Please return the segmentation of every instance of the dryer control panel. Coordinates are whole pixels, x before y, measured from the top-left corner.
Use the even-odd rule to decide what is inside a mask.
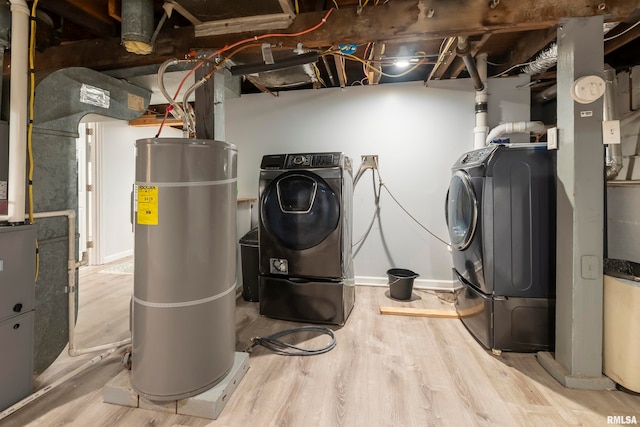
[[[497,145],[495,146],[490,146],[469,152],[462,155],[455,164],[454,167],[465,165],[469,165],[469,166],[484,163],[498,147]]]
[[[301,153],[291,154],[269,155],[264,156],[262,160],[261,169],[298,169],[321,168],[330,168],[339,167],[342,156],[341,152],[329,152],[327,153]]]

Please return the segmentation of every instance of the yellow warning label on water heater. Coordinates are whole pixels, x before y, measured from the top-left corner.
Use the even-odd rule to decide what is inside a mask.
[[[147,186],[137,185],[137,223],[143,225],[158,225],[158,186]]]

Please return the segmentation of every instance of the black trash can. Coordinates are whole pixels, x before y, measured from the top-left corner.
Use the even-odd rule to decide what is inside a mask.
[[[241,256],[243,283],[242,295],[244,300],[255,302],[259,301],[258,286],[259,267],[258,238],[258,229],[256,228],[247,233],[239,240],[241,251]]]

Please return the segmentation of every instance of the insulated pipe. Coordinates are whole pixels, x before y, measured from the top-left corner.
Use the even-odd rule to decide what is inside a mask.
[[[506,133],[527,133],[531,132],[536,133],[540,133],[544,132],[546,128],[543,122],[537,121],[526,121],[521,122],[503,123],[493,128],[489,133],[486,139],[486,144],[492,143],[491,141],[500,136]]]
[[[488,110],[488,97],[486,81],[487,81],[487,53],[483,53],[476,56],[477,66],[477,70],[483,85],[483,89],[479,91],[476,91],[475,100],[475,116],[474,139],[474,149],[478,149],[484,146],[487,135],[489,131],[487,114]]]
[[[606,84],[606,88],[604,96],[603,111],[603,121],[617,120],[617,111],[615,102],[616,84],[616,79],[615,70],[608,66],[606,66],[604,73]],[[623,166],[622,152],[620,143],[616,144],[606,144],[605,155],[605,163],[606,181],[614,180],[618,175]]]
[[[29,72],[28,65],[28,55],[29,25],[30,13],[25,0],[11,0],[12,23],[11,34],[11,52],[10,95],[9,136],[8,218],[8,222],[24,222],[25,215],[26,188],[25,184],[27,156],[27,115],[28,81]]]
[[[476,91],[482,91],[484,88],[484,84],[479,74],[475,63],[470,53],[470,46],[467,37],[459,36],[458,38],[457,55],[461,57],[473,82],[474,87]]]

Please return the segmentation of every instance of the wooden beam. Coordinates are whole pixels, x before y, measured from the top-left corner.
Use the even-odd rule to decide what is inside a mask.
[[[164,115],[144,115],[140,117],[129,121],[129,125],[139,127],[146,127],[159,126],[162,122]],[[165,126],[182,126],[183,123],[182,120],[176,119],[170,115],[165,122]]]
[[[202,37],[226,34],[239,33],[250,31],[275,30],[285,29],[289,27],[293,21],[293,15],[283,13],[275,14],[236,18],[214,21],[205,22],[195,26],[195,38]]]
[[[345,60],[339,55],[334,55],[334,60],[336,68],[339,83],[341,88],[345,87],[347,83],[346,78],[346,74],[344,65],[343,61]]]
[[[521,0],[516,7],[507,7],[504,2],[491,10],[487,3],[474,0],[461,0],[454,2],[447,0],[408,0],[389,2],[381,6],[364,8],[358,16],[354,7],[333,10],[325,24],[314,31],[298,36],[293,40],[282,37],[269,38],[269,42],[289,44],[301,42],[307,47],[313,48],[324,47],[344,43],[364,43],[372,41],[413,41],[457,36],[464,35],[468,36],[490,32],[508,32],[544,29],[554,26],[563,18],[605,15],[609,20],[624,19],[639,8],[627,0],[609,0],[605,12],[598,9],[598,3],[591,0],[568,0],[561,2],[554,0]],[[285,32],[291,34],[301,32],[318,24],[325,17],[325,12],[310,12],[297,15],[295,21]],[[235,37],[201,37],[196,40],[197,47],[219,46],[238,41],[251,35],[246,34]],[[430,9],[435,11],[430,19]]]
[[[515,65],[525,63],[551,42],[557,38],[557,30],[555,26],[544,30],[534,31],[529,32],[519,39],[515,46],[511,49],[509,57],[502,66],[498,67],[492,74],[499,74],[507,70]]]
[[[449,37],[446,41],[442,50],[439,54],[438,60],[432,69],[425,83],[425,84],[432,79],[436,80],[441,79],[444,74],[455,58],[456,57],[455,50],[457,45],[455,37]]]
[[[374,44],[369,60],[373,60],[375,65],[376,63],[379,70],[382,68],[380,61],[385,51],[386,43],[374,43]],[[382,76],[382,74],[369,68],[368,67],[366,71],[369,83],[369,84],[373,85],[378,84]]]
[[[516,7],[507,7],[503,1],[494,9],[490,9],[486,3],[475,0],[461,0],[454,2],[447,0],[407,0],[389,2],[381,6],[363,8],[361,15],[356,15],[354,8],[343,8],[332,12],[324,25],[313,31],[294,37],[270,37],[264,41],[294,45],[300,41],[308,48],[323,48],[341,43],[361,43],[373,41],[411,41],[487,33],[544,29],[555,26],[562,18],[603,14],[610,20],[623,20],[639,8],[636,3],[625,0],[608,0],[605,11],[600,11],[593,0],[567,0],[561,3],[554,0],[521,0]],[[213,49],[250,38],[263,32],[202,37],[195,39],[193,27],[183,27],[166,33],[171,43],[147,56],[128,54],[120,45],[120,38],[84,41],[47,49],[36,57],[36,70],[52,70],[69,66],[84,66],[97,69],[113,69],[159,63],[173,56],[182,57],[191,49]],[[281,33],[294,34],[316,26],[325,17],[325,12],[310,12],[297,15],[292,25]],[[430,19],[429,9],[435,10]]]
[[[103,11],[97,8],[94,2],[90,2],[77,0],[66,1],[62,0],[46,0],[39,4],[42,9],[50,11],[77,25],[82,27],[99,37],[108,38],[116,35],[115,21],[110,18],[107,13],[107,8]]]
[[[108,15],[112,18],[120,22],[122,21],[121,12],[121,0],[108,0]]]
[[[295,15],[295,10],[291,0],[278,0],[283,13],[291,15]]]

